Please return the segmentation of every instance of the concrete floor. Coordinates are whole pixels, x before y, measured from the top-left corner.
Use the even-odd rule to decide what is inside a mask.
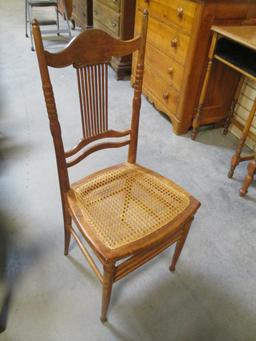
[[[6,330],[0,336],[2,341],[131,340],[173,340],[177,341],[220,340],[256,340],[256,256],[255,249],[256,227],[256,189],[254,184],[245,200],[239,197],[238,192],[246,170],[246,163],[239,166],[232,181],[226,177],[231,156],[237,142],[231,135],[223,137],[220,130],[201,130],[196,142],[192,142],[188,135],[179,137],[173,134],[171,124],[144,99],[142,107],[138,162],[172,179],[192,193],[202,202],[174,275],[168,271],[168,263],[173,247],[142,268],[115,285],[109,312],[109,322],[102,326],[99,320],[101,297],[101,288],[96,278],[73,242],[69,258],[63,256],[63,225],[54,153],[42,94],[36,57],[30,50],[30,41],[24,37],[24,0],[0,0],[0,9],[2,16],[0,23],[1,149],[1,199],[0,254],[1,258],[0,311],[2,328],[6,324]],[[71,68],[65,74],[56,70],[52,73],[56,92],[57,103],[61,117],[71,136],[65,143],[70,145],[80,137],[80,130],[76,127],[79,117],[78,99],[73,96],[75,81]],[[110,70],[110,85],[112,92],[110,103],[113,125],[124,127],[127,122],[130,109],[129,102],[132,92],[129,81],[115,81],[114,74]],[[72,176],[78,176],[123,160],[126,155],[126,149],[100,152],[83,163]]]

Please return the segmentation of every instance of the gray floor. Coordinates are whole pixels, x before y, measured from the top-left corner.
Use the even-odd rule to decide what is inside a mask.
[[[201,130],[196,142],[192,142],[188,135],[179,137],[173,134],[171,124],[144,99],[142,107],[138,162],[172,179],[194,194],[202,203],[175,273],[168,272],[168,263],[173,247],[147,265],[114,286],[108,324],[102,325],[99,320],[101,287],[73,242],[69,258],[63,256],[63,229],[55,160],[41,88],[35,53],[30,52],[30,41],[24,37],[24,0],[1,1],[0,10],[2,14],[0,23],[1,147],[1,222],[0,231],[1,281],[0,308],[2,325],[7,322],[6,331],[0,335],[0,340],[10,341],[121,340],[224,340],[256,340],[256,299],[255,295],[256,265],[255,243],[256,233],[256,190],[255,183],[246,199],[242,199],[237,195],[246,170],[246,163],[239,166],[232,181],[226,176],[231,156],[237,141],[231,135],[223,137],[220,130]],[[73,97],[74,87],[73,71],[69,69],[66,74],[53,72],[57,102],[63,121],[72,137],[65,142],[71,144],[80,137],[80,131],[76,127],[79,117],[77,98]],[[125,126],[130,108],[129,101],[132,91],[128,81],[116,82],[110,70],[110,85],[112,92],[110,99],[113,126]],[[113,151],[105,153],[101,152],[89,158],[72,176],[77,176],[123,160],[127,150]]]

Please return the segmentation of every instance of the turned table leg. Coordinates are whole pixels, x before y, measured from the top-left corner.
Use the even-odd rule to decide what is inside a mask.
[[[237,87],[236,90],[231,106],[225,122],[224,125],[223,135],[227,135],[228,131],[228,129],[233,118],[236,105],[237,105],[238,100],[241,90],[242,86],[244,82],[244,78],[245,77],[241,76]]]
[[[236,151],[233,156],[232,156],[230,169],[228,173],[228,177],[231,178],[232,178],[235,169],[238,164],[239,164],[240,160],[241,153],[250,129],[256,110],[256,97],[253,104],[253,106],[250,112],[244,128],[238,145]]]
[[[214,54],[217,41],[217,35],[216,31],[213,35],[208,55],[208,61],[207,68],[200,96],[199,101],[199,102],[192,124],[193,129],[192,132],[191,137],[193,141],[196,138],[198,129],[200,125],[200,119],[203,107],[205,100],[208,84],[212,67],[213,60],[213,56]]]
[[[248,173],[245,178],[244,181],[244,182],[240,190],[240,196],[245,196],[248,191],[248,189],[253,180],[254,176],[256,173],[256,157],[255,160],[250,161],[248,164]]]

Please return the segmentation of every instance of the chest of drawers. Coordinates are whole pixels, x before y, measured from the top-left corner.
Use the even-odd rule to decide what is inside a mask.
[[[203,77],[206,67],[207,53],[210,40],[210,29],[213,24],[238,24],[247,18],[256,14],[256,3],[252,0],[166,0],[137,0],[135,24],[135,35],[140,33],[143,8],[149,11],[148,31],[145,60],[145,67],[143,87],[143,92],[158,110],[167,114],[173,125],[174,132],[178,134],[186,133],[191,126],[193,118],[198,101]],[[215,123],[224,119],[229,109],[239,77],[236,72],[222,65],[215,63],[209,85],[206,105],[201,116],[202,124]],[[133,61],[132,83],[134,80],[134,69],[137,57],[135,53]]]
[[[135,2],[135,0],[93,0],[93,22],[94,28],[98,28],[103,30],[115,37],[125,40],[132,39],[134,32]],[[125,73],[131,69],[131,56],[125,56],[118,58],[112,58],[111,65],[116,72],[117,79],[122,79]]]

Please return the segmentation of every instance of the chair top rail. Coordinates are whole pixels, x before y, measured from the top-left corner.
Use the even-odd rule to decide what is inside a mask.
[[[107,33],[97,29],[90,29],[73,38],[71,42],[61,51],[56,53],[52,53],[48,51],[44,51],[47,65],[56,68],[66,67],[72,65],[77,68],[96,64],[108,63],[112,56],[117,56],[129,55],[140,48],[141,40],[140,36],[134,38],[130,40],[124,41],[113,37]]]

